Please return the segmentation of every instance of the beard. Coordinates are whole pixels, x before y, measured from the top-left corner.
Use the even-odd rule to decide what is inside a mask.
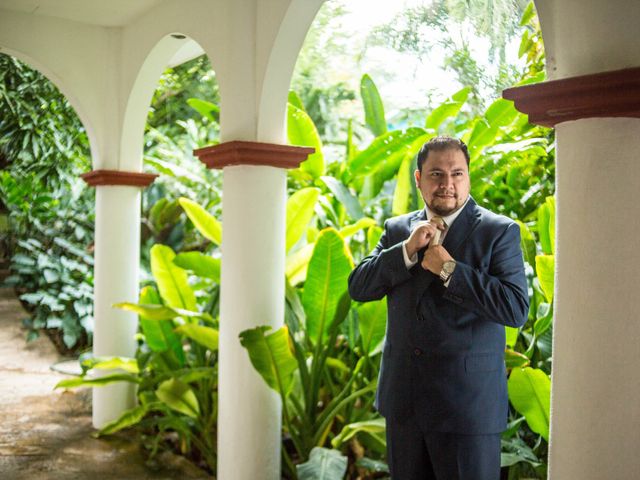
[[[462,207],[464,203],[464,199],[460,199],[457,195],[446,197],[442,197],[434,196],[430,202],[424,201],[429,209],[435,214],[439,216],[447,216],[452,214]]]

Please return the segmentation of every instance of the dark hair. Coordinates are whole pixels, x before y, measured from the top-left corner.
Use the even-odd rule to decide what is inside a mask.
[[[442,151],[450,149],[459,150],[464,154],[467,164],[469,167],[470,159],[468,149],[465,143],[458,139],[448,136],[436,136],[431,139],[422,146],[417,156],[417,167],[420,172],[422,171],[422,167],[427,158],[430,151]]]

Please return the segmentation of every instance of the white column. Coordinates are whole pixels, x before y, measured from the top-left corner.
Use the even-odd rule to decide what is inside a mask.
[[[141,192],[140,187],[126,186],[96,186],[94,294],[94,312],[95,324],[93,350],[95,356],[122,356],[133,357],[136,349],[135,335],[137,330],[137,316],[132,313],[112,308],[112,304],[120,302],[137,302],[139,290],[140,212]],[[98,428],[115,419],[125,410],[134,406],[136,402],[134,385],[128,382],[93,388],[93,425]]]
[[[554,329],[552,415],[549,475],[553,480],[574,479],[589,480],[637,478],[640,471],[640,456],[637,451],[640,440],[640,376],[637,364],[640,357],[640,308],[638,287],[640,275],[640,179],[640,119],[593,118],[559,124],[556,128],[557,142],[557,303]]]
[[[281,327],[284,316],[285,215],[286,207],[286,170],[268,166],[241,166],[224,167],[222,263],[220,321],[218,443],[218,467],[217,478],[221,480],[280,480],[280,454],[281,402],[277,394],[269,388],[251,365],[247,352],[239,343],[240,331],[262,325],[271,325],[275,329]]]

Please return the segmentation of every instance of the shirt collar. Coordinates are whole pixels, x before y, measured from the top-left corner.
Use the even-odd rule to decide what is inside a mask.
[[[470,195],[468,195],[467,199],[461,207],[453,213],[447,216],[441,217],[444,221],[447,227],[451,227],[453,223],[463,210],[470,199]],[[427,220],[431,219],[435,215],[425,204],[425,212]]]

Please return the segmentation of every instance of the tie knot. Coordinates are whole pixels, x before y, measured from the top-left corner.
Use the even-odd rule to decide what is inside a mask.
[[[431,218],[431,222],[434,223],[440,224],[447,228],[447,225],[443,218],[439,216],[434,216]]]

